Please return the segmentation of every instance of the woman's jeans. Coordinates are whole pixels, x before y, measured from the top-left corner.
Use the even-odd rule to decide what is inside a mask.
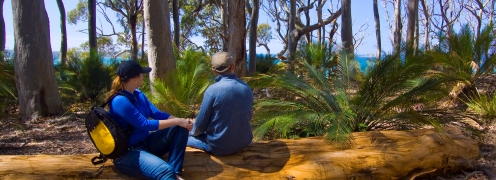
[[[171,127],[151,133],[147,138],[129,147],[127,152],[122,156],[113,160],[114,166],[120,171],[126,174],[136,177],[148,179],[176,179],[176,174],[181,174],[187,140],[188,138],[188,130],[182,127],[176,126]],[[169,153],[168,163],[160,158],[167,153]]]

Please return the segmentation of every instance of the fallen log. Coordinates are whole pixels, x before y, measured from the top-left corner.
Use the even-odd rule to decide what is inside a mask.
[[[275,140],[264,142],[255,142],[241,151],[229,156],[212,156],[199,150],[188,148],[186,153],[183,176],[186,179],[249,179],[253,178],[274,179],[411,179],[423,175],[429,175],[474,169],[477,165],[476,161],[479,156],[479,150],[477,142],[456,131],[445,132],[449,140],[430,130],[414,130],[410,131],[380,131],[353,133],[355,146],[343,150],[339,145],[326,143],[322,138],[310,138]],[[84,155],[66,155],[0,156],[0,179],[89,179],[93,178],[104,179],[134,179],[117,171],[109,160],[101,171],[99,171],[100,166],[93,166],[89,160],[96,154],[88,154]]]

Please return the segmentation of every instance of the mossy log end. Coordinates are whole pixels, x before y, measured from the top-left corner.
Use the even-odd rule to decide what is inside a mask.
[[[250,179],[254,178],[273,179],[413,179],[418,176],[453,172],[462,169],[468,170],[478,167],[476,162],[479,157],[479,148],[477,142],[463,135],[457,131],[446,131],[447,138],[442,138],[436,132],[428,130],[413,130],[411,131],[380,131],[353,133],[355,145],[350,148],[342,149],[339,145],[326,143],[322,138],[309,138],[277,140],[262,142],[255,142],[241,151],[229,156],[212,156],[199,150],[188,148],[185,157],[183,177],[187,179]],[[0,157],[0,179],[88,179],[92,178],[103,179],[134,179],[117,171],[111,162],[107,162],[102,172],[98,172],[100,166],[93,166],[89,160],[96,154],[88,154],[86,155],[49,155],[15,156],[5,155]]]

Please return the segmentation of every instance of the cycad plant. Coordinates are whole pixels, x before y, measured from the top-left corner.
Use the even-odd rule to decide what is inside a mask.
[[[100,104],[103,102],[105,94],[110,88],[112,81],[112,72],[109,66],[103,63],[103,57],[95,54],[81,60],[77,55],[71,56],[68,58],[67,65],[60,64],[56,66],[59,86],[62,93],[62,97],[69,98],[74,101],[85,101],[89,100],[91,104]]]
[[[477,92],[476,96],[466,98],[468,100],[463,102],[470,108],[468,109],[470,109],[477,113],[477,114],[482,118],[474,120],[476,121],[480,124],[485,126],[490,125],[495,120],[496,116],[496,93],[492,93],[494,94],[492,96],[487,94],[480,94]]]
[[[302,50],[298,52],[299,59],[300,58],[302,58],[315,68],[320,70],[327,69],[334,67],[337,67],[337,61],[336,57],[332,51],[332,46],[329,46],[326,42],[325,44],[315,43],[310,43],[306,44],[303,44]]]
[[[257,73],[268,74],[268,73],[276,71],[277,67],[276,58],[268,54],[267,55],[261,54],[257,54],[256,59],[256,69]]]
[[[441,98],[445,97],[447,93],[445,88],[445,83],[454,82],[455,78],[444,76],[442,74],[432,70],[434,63],[432,57],[419,52],[418,55],[411,56],[401,59],[398,54],[392,55],[388,55],[372,67],[367,74],[356,95],[352,98],[351,103],[357,116],[353,123],[354,124],[353,131],[357,131],[364,128],[365,130],[391,128],[396,129],[407,126],[425,124],[430,125],[439,130],[439,125],[437,121],[422,115],[420,112],[425,109],[435,107],[435,103]]]
[[[6,62],[0,61],[0,83],[0,95],[0,109],[2,109],[2,111],[0,111],[0,115],[3,113],[3,109],[7,104],[12,103],[17,99],[17,94],[15,85],[14,72],[14,67],[12,62]]]
[[[458,33],[451,33],[452,35],[448,37],[444,37],[440,39],[440,45],[438,45],[432,53],[435,60],[439,62],[443,72],[449,76],[455,76],[461,80],[451,86],[453,87],[450,93],[452,100],[457,100],[462,93],[470,97],[476,95],[476,90],[474,84],[475,80],[484,75],[494,73],[494,67],[496,64],[496,57],[491,49],[494,47],[495,34],[493,32],[493,25],[489,24],[481,30],[480,36],[476,37],[468,25],[463,26]]]
[[[328,139],[334,140],[349,144],[351,139],[349,136],[352,129],[351,123],[355,116],[355,112],[351,111],[347,93],[348,84],[338,84],[332,80],[338,79],[354,80],[354,76],[346,73],[357,72],[351,69],[358,68],[353,59],[341,58],[344,60],[335,69],[343,74],[332,76],[336,79],[329,79],[329,69],[325,68],[318,63],[317,68],[313,65],[309,63],[308,59],[322,58],[322,52],[312,51],[306,51],[304,56],[297,58],[296,64],[298,76],[290,73],[268,76],[270,75],[262,75],[252,78],[246,78],[249,85],[253,88],[263,88],[270,87],[286,93],[288,98],[282,98],[276,97],[269,99],[264,99],[256,101],[254,107],[254,117],[252,123],[255,129],[254,132],[256,139],[287,138],[306,136],[320,136],[326,134]],[[327,49],[317,48],[319,50],[324,51]]]
[[[178,117],[188,117],[190,118],[195,117],[199,108],[198,106],[201,102],[205,90],[212,82],[214,76],[209,65],[209,57],[203,52],[198,52],[190,49],[183,52],[183,55],[177,59],[176,70],[168,73],[164,79],[156,82],[152,85],[154,88],[154,93],[149,93],[150,97],[155,97],[151,100],[158,108]]]
[[[363,81],[357,78],[361,72],[358,64],[351,55],[340,53],[337,58],[337,66],[333,67],[335,75],[327,77],[328,71],[320,71],[305,61],[299,61],[300,65],[298,70],[302,72],[300,77],[290,74],[270,76],[267,75],[248,79],[248,83],[255,88],[269,87],[282,89],[292,95],[293,99],[268,99],[257,101],[255,105],[255,112],[253,124],[255,128],[254,133],[258,139],[277,138],[286,138],[294,136],[295,129],[303,129],[303,133],[320,136],[325,134],[326,139],[339,142],[343,145],[349,145],[353,142],[351,132],[362,131],[384,128],[395,128],[400,125],[429,124],[437,128],[438,124],[435,120],[423,116],[415,105],[427,107],[435,103],[438,98],[443,97],[447,91],[443,90],[443,84],[453,80],[431,70],[434,63],[431,57],[423,54],[417,56],[401,59],[399,55],[389,55],[374,65],[367,74],[363,77]],[[359,86],[354,86],[353,82],[357,82]]]

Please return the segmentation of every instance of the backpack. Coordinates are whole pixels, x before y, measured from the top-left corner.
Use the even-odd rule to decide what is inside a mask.
[[[123,155],[127,150],[129,137],[134,127],[128,124],[127,128],[121,128],[119,124],[112,118],[104,108],[107,104],[111,102],[117,95],[121,95],[127,97],[134,105],[134,98],[128,96],[128,95],[118,92],[111,97],[101,106],[93,106],[90,111],[85,120],[85,125],[87,129],[87,132],[91,140],[96,148],[101,154],[92,158],[91,162],[95,165],[106,162],[108,158],[109,159],[114,159],[119,157]]]

